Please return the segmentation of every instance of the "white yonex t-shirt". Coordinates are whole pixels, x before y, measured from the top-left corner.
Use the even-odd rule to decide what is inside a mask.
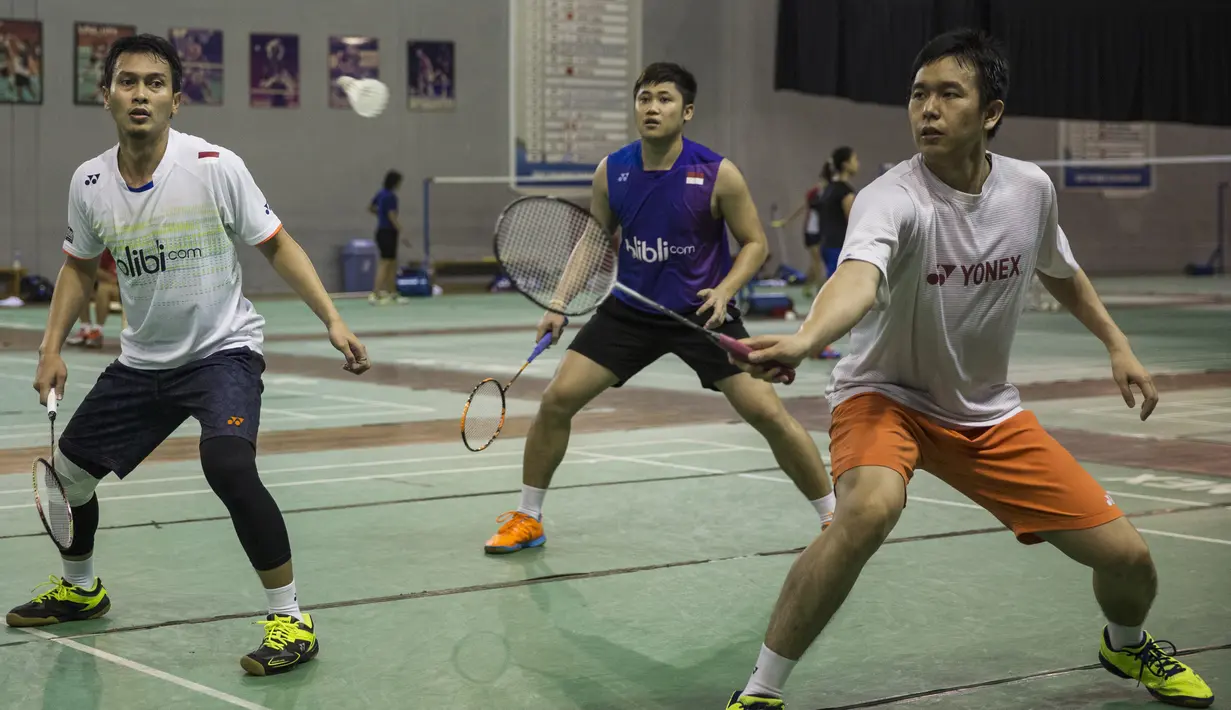
[[[850,353],[836,365],[826,394],[832,408],[858,393],[877,392],[943,423],[958,426],[986,426],[1004,421],[1021,411],[1020,393],[1007,380],[1010,349],[1034,270],[1059,278],[1072,277],[1079,269],[1059,223],[1056,194],[1050,178],[1036,165],[990,153],[991,171],[980,195],[965,194],[947,186],[927,169],[920,154],[896,166],[859,193],[852,208],[841,261],[853,259],[874,263],[883,274],[874,307],[851,331]]]
[[[232,152],[196,137],[171,130],[166,152],[148,186],[128,188],[117,167],[118,145],[78,167],[69,189],[68,228],[62,249],[72,257],[90,259],[109,249],[115,259],[128,326],[121,336],[121,364],[140,369],[170,369],[226,349],[246,346],[261,353],[264,320],[244,296],[236,244],[257,245],[274,236],[282,226],[241,159]]]

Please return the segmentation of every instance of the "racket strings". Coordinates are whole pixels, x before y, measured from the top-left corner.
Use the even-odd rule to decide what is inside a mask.
[[[55,472],[51,465],[41,459],[35,463],[35,477],[36,493],[49,531],[54,540],[62,547],[69,547],[73,538],[73,530],[71,510]]]
[[[607,295],[614,285],[617,268],[617,248],[613,239],[587,212],[569,203],[556,199],[531,198],[514,202],[502,216],[497,228],[495,250],[505,274],[518,290],[540,306],[567,315],[579,315],[592,311]]]
[[[485,380],[476,387],[467,403],[462,424],[464,440],[468,447],[485,447],[496,437],[502,427],[505,414],[505,402],[502,389],[496,380]]]

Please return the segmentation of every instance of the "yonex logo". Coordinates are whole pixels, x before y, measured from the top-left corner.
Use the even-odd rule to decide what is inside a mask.
[[[266,202],[264,206],[266,214],[269,215],[271,212],[268,202],[267,204]]]
[[[981,262],[973,265],[962,265],[964,280],[964,285],[980,285],[985,282],[1006,279],[1020,274],[1020,255],[985,262]]]
[[[956,268],[956,265],[944,264],[938,264],[936,270],[926,276],[926,282],[931,285],[944,285],[947,279],[953,272]]]
[[[228,425],[240,426],[244,422],[244,418],[240,417],[230,417],[227,421]]]
[[[675,255],[688,255],[695,254],[696,246],[683,246],[671,245],[661,238],[657,238],[653,246],[635,236],[624,242],[625,249],[638,261],[649,263],[663,262]]]
[[[87,175],[85,182],[86,185],[92,185],[96,184],[101,174],[93,174],[91,175]]]

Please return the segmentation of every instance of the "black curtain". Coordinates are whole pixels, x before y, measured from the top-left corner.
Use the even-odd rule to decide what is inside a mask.
[[[986,29],[1005,43],[1011,65],[1007,115],[1113,121],[1146,121],[1231,126],[1231,0],[893,0],[779,0],[775,89],[905,107],[914,57],[929,39],[952,28],[971,27]]]

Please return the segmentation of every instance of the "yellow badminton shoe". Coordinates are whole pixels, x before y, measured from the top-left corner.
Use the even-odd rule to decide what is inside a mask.
[[[304,613],[302,622],[290,615],[270,614],[265,621],[258,622],[266,628],[263,644],[251,653],[241,658],[241,665],[246,672],[252,675],[265,676],[287,672],[315,657],[319,651],[319,646],[310,614]]]
[[[546,538],[541,522],[523,512],[512,511],[497,517],[497,522],[502,523],[501,529],[485,543],[485,552],[489,554],[507,554],[527,548],[539,547],[545,544]]]
[[[785,710],[785,703],[780,699],[755,696],[741,695],[742,691],[736,691],[731,697],[725,710]]]
[[[1147,632],[1142,644],[1136,647],[1112,650],[1108,634],[1105,628],[1102,638],[1099,661],[1106,670],[1122,678],[1138,680],[1139,684],[1144,685],[1151,695],[1161,702],[1182,707],[1205,708],[1212,705],[1214,698],[1213,690],[1191,669],[1174,658],[1175,646],[1167,641],[1155,641]],[[1169,652],[1163,650],[1164,644],[1169,648]]]
[[[108,612],[111,606],[110,599],[100,579],[96,578],[93,589],[85,589],[75,585],[62,578],[51,575],[48,582],[39,587],[50,585],[50,589],[37,594],[33,600],[13,609],[7,614],[6,622],[9,627],[33,627],[100,618]]]

